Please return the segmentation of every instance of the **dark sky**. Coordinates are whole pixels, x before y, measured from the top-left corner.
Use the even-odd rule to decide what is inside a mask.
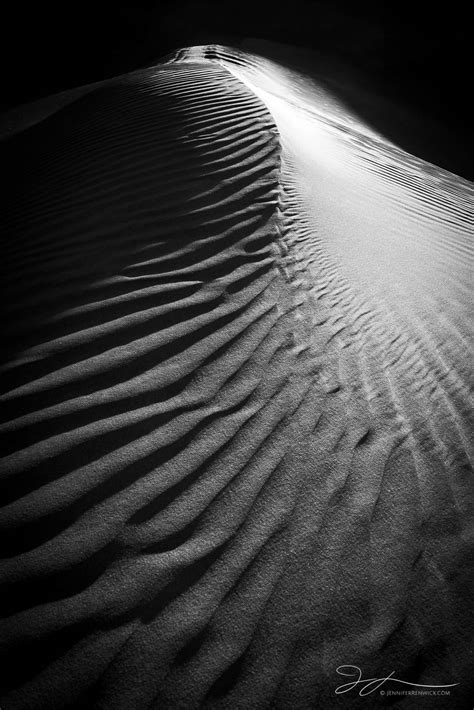
[[[468,142],[470,134],[469,96],[470,24],[462,5],[451,2],[434,3],[428,8],[415,0],[409,3],[368,0],[333,0],[272,2],[253,0],[203,1],[189,0],[161,1],[100,4],[71,2],[62,4],[18,2],[3,10],[1,19],[2,85],[0,111],[58,91],[119,74],[152,63],[171,50],[180,46],[210,42],[237,43],[242,37],[264,38],[317,50],[328,57],[343,60],[362,72],[383,92],[407,102],[441,121],[452,135],[452,151],[462,152],[455,140]]]

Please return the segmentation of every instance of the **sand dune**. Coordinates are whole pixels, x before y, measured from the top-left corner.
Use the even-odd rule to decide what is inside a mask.
[[[455,684],[435,707],[469,707],[473,624],[469,597],[472,503],[470,456],[470,338],[469,305],[474,197],[471,183],[402,151],[364,123],[316,81],[261,57],[217,46],[182,49],[154,67],[67,94],[35,107],[2,144],[2,164],[8,187],[2,219],[5,350],[2,360],[1,580],[2,708],[312,708],[385,706],[380,696],[336,695],[341,664],[356,664],[367,678],[394,675],[412,684]],[[402,708],[424,699],[400,698]]]

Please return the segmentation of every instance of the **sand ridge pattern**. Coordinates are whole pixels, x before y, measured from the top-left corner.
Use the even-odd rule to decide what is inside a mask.
[[[303,79],[266,60],[227,48],[212,46],[181,50],[157,66],[97,85],[6,140],[0,149],[9,192],[2,218],[5,351],[2,362],[1,581],[2,708],[306,708],[339,706],[337,666],[353,662],[368,678],[391,673],[414,683],[458,683],[450,697],[436,699],[437,707],[460,707],[469,696],[469,648],[472,612],[467,606],[470,503],[468,306],[473,199],[470,183],[404,154],[346,114],[333,98],[313,95]],[[367,707],[370,699],[351,694],[351,707]]]

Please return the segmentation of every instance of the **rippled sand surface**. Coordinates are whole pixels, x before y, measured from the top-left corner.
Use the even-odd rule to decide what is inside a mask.
[[[0,632],[3,708],[157,708],[362,708],[385,706],[378,692],[368,697],[334,692],[344,681],[336,668],[352,663],[368,678],[394,676],[417,685],[455,684],[449,695],[430,699],[437,708],[469,707],[473,639],[470,432],[470,305],[474,203],[473,184],[402,151],[364,123],[316,81],[256,55],[216,46],[183,49],[154,67],[66,94],[37,108],[0,144],[6,197],[2,218],[3,355],[0,375],[2,458],[0,529],[2,595]],[[425,702],[404,696],[399,707]]]

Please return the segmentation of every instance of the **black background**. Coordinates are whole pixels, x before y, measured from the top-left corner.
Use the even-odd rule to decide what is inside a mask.
[[[69,88],[116,75],[154,62],[174,48],[210,42],[238,45],[240,39],[246,37],[263,38],[317,50],[328,57],[344,61],[364,74],[383,94],[399,100],[442,123],[445,128],[436,139],[443,144],[444,166],[471,178],[470,64],[471,60],[469,23],[466,10],[452,2],[426,4],[374,1],[320,0],[316,2],[289,0],[283,3],[242,0],[238,2],[156,1],[100,5],[72,2],[61,4],[19,2],[2,10],[2,88],[0,109],[4,111],[20,104]]]

